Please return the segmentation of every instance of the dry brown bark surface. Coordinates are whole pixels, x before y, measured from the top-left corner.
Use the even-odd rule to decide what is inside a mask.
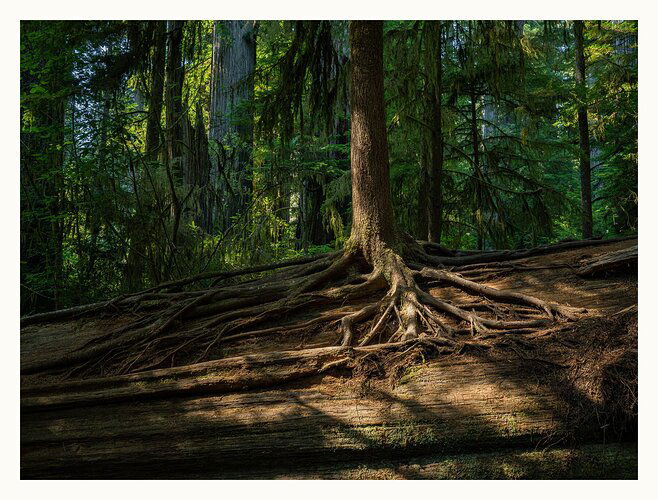
[[[269,477],[289,468],[291,477],[313,477],[314,464],[324,464],[324,477],[368,476],[358,467],[344,464],[413,457],[494,450],[518,446],[528,448],[635,439],[637,401],[637,276],[632,265],[619,268],[609,256],[631,254],[637,240],[570,242],[557,247],[500,253],[477,264],[474,254],[435,249],[451,265],[413,271],[427,296],[492,321],[532,321],[532,326],[505,328],[477,327],[446,310],[436,313],[450,333],[425,329],[418,337],[387,342],[398,329],[394,314],[382,321],[381,331],[372,334],[383,316],[381,305],[373,319],[354,322],[352,346],[339,346],[345,335],[344,320],[386,297],[387,287],[368,288],[367,281],[337,285],[342,294],[349,286],[369,292],[334,301],[331,287],[317,290],[311,302],[278,315],[274,324],[237,329],[210,348],[192,344],[157,369],[117,370],[140,342],[133,329],[140,316],[172,318],[164,312],[191,308],[159,334],[180,340],[198,335],[198,324],[230,313],[241,319],[267,301],[255,291],[261,287],[281,293],[302,283],[313,265],[321,273],[327,257],[289,267],[247,283],[234,283],[216,289],[223,299],[213,303],[193,302],[209,293],[167,289],[148,292],[156,297],[124,298],[74,317],[24,325],[21,334],[21,464],[23,477]],[[579,311],[574,322],[557,316],[547,321],[547,312],[515,297],[515,293]],[[613,261],[611,270],[590,278],[579,275],[579,270],[593,262]],[[444,459],[435,458],[425,477],[441,477]],[[163,306],[161,295],[186,296],[187,303]],[[116,363],[107,360],[107,342],[120,347]],[[633,469],[633,452],[625,451],[624,459]],[[207,361],[194,363],[202,350]],[[505,297],[498,297],[491,290],[505,290]]]

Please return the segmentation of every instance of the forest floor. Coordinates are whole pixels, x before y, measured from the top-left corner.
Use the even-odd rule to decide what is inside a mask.
[[[63,377],[61,370],[31,370],[50,357],[76,351],[122,322],[130,322],[130,315],[107,315],[28,325],[21,330],[21,464],[22,477],[82,477],[391,478],[498,478],[637,477],[637,268],[583,277],[576,274],[588,261],[634,248],[638,241],[630,239],[515,260],[512,267],[483,269],[468,278],[495,288],[520,292],[554,303],[587,309],[574,322],[556,322],[541,328],[507,334],[479,332],[460,336],[458,350],[425,340],[359,347],[338,347],[342,334],[331,321],[301,331],[240,338],[217,347],[201,364],[183,356],[169,367],[118,375]],[[455,287],[429,285],[429,294],[468,309],[474,298]],[[364,304],[351,300],[340,312],[357,311]],[[504,305],[492,303],[492,314],[505,313]],[[329,315],[336,310],[335,304],[319,312]]]

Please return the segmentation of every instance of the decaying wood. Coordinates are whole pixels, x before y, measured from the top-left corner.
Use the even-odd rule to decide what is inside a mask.
[[[153,397],[164,397],[206,393],[219,394],[272,386],[326,372],[332,364],[382,349],[391,351],[412,344],[412,342],[402,342],[381,346],[371,346],[359,348],[343,347],[330,347],[292,351],[275,352],[242,356],[171,368],[133,374],[25,387],[22,392],[21,411],[40,411],[46,408],[54,408],[103,404],[119,401],[136,400]]]
[[[551,382],[562,368],[550,364],[533,373],[521,368],[527,361],[519,358],[506,362],[477,355],[439,358],[407,371],[395,386],[373,380],[369,382],[323,374],[307,379],[285,378],[290,375],[305,375],[348,352],[348,348],[331,348],[254,356],[120,377],[24,389],[21,421],[22,477],[183,477],[206,471],[207,477],[222,476],[245,467],[265,466],[268,462],[306,464],[425,452],[437,453],[558,442],[570,425],[568,403]],[[579,432],[595,431],[594,418],[580,423]],[[250,383],[257,378],[260,389]],[[574,409],[584,401],[575,401]]]
[[[583,262],[577,272],[578,275],[584,277],[591,277],[603,275],[607,273],[613,273],[621,271],[633,271],[637,272],[638,256],[638,245],[605,254],[585,261]]]

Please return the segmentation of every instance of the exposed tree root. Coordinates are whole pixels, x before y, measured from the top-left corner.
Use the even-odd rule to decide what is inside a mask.
[[[330,264],[334,256],[340,255],[341,251],[328,254],[311,256],[241,269],[232,271],[212,272],[203,273],[180,280],[165,282],[158,285],[133,294],[119,296],[110,300],[64,309],[26,316],[21,319],[21,328],[33,324],[71,319],[97,313],[114,308],[118,309],[133,305],[139,302],[156,298],[165,298],[174,299],[198,295],[200,292],[189,292],[165,294],[159,294],[154,293],[164,290],[178,290],[187,285],[204,280],[213,279],[212,287],[216,286],[220,281],[229,278],[264,272],[277,269],[292,267],[293,271],[289,273],[291,278],[296,276],[295,272],[301,266],[304,271],[309,268],[324,268]],[[305,266],[310,263],[314,263],[314,266]]]
[[[555,315],[569,320],[573,320],[577,319],[576,312],[586,312],[586,311],[547,302],[531,296],[517,292],[500,290],[468,280],[454,273],[443,270],[439,270],[427,268],[424,268],[417,273],[424,278],[433,278],[440,282],[448,283],[469,292],[481,295],[485,297],[507,302],[514,302],[542,309],[552,320]]]
[[[57,359],[23,368],[23,374],[66,368],[69,376],[134,372],[175,365],[180,356],[188,364],[212,357],[222,344],[275,335],[304,335],[313,329],[339,325],[341,336],[338,343],[343,346],[395,343],[429,339],[450,344],[460,335],[488,337],[509,333],[526,333],[559,321],[573,321],[584,311],[517,292],[502,290],[474,281],[478,269],[486,272],[499,267],[493,256],[507,258],[520,252],[472,252],[439,257],[428,254],[426,250],[437,250],[432,244],[422,246],[407,237],[396,250],[382,243],[367,247],[348,244],[345,251],[309,259],[245,270],[242,275],[283,267],[274,274],[234,285],[216,286],[202,292],[163,292],[164,289],[178,289],[191,281],[185,280],[143,293],[103,303],[106,313],[110,303],[120,312],[133,310],[137,318]],[[428,292],[428,286],[436,287],[437,283],[459,289],[473,299],[470,303],[456,304],[438,298]],[[448,269],[436,259],[460,259],[462,274]],[[56,322],[69,315],[87,314],[91,309],[80,308],[72,312],[51,314],[50,319]],[[564,243],[556,247],[580,248],[593,241]],[[549,247],[536,250],[525,250],[519,253],[524,256],[547,252]],[[363,305],[354,309],[355,301]]]

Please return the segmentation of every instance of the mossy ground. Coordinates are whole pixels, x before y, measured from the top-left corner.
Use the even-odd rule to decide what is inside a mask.
[[[417,461],[411,460],[405,463],[395,464],[362,465],[346,471],[341,476],[346,479],[535,479],[637,479],[637,448],[635,444],[620,443],[603,445],[587,445],[575,448],[566,448],[542,450],[520,450],[503,453],[473,454],[454,455],[440,458],[428,457]]]
[[[535,449],[514,449],[481,453],[470,453],[446,455],[432,455],[420,457],[407,457],[397,460],[387,460],[353,463],[325,464],[319,469],[267,475],[272,478],[307,479],[350,479],[361,480],[410,479],[488,479],[496,480],[505,479],[637,479],[637,445],[633,443],[614,443],[610,444],[592,444],[569,448]]]

